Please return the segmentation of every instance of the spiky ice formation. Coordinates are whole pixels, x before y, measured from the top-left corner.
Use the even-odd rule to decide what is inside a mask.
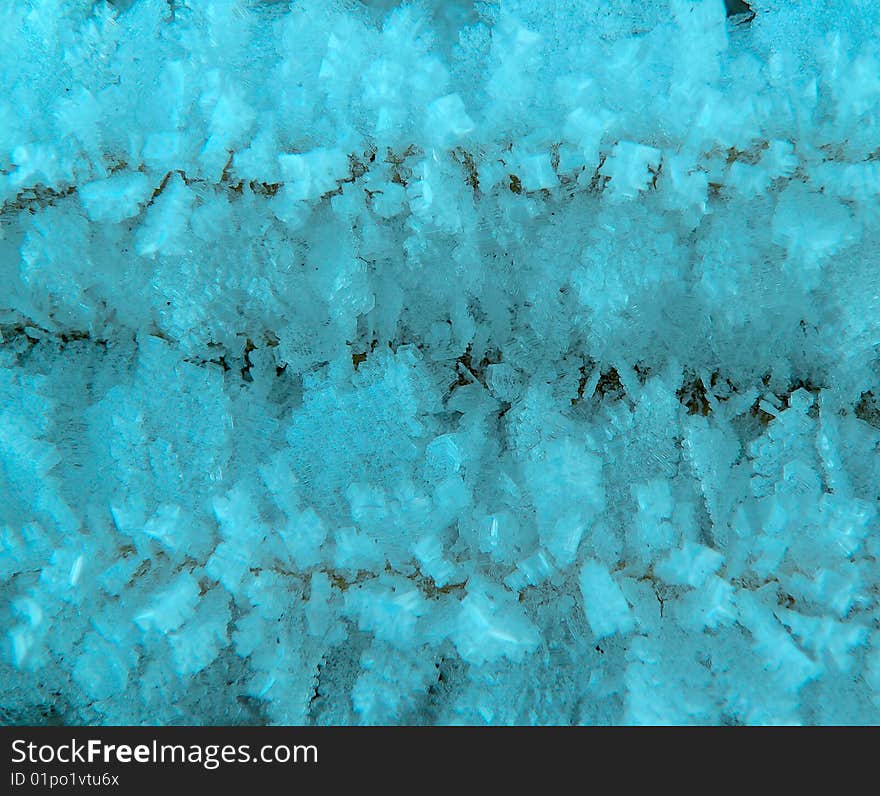
[[[32,2],[0,5],[0,330],[0,700],[3,720],[129,723],[875,723],[880,705],[877,347],[880,342],[878,7],[866,1],[493,2]]]

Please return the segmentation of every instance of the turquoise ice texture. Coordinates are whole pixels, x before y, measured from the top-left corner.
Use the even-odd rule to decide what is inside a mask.
[[[0,722],[114,724],[783,724],[876,723],[880,718],[880,369],[880,5],[872,0],[491,1],[21,0],[0,5]]]

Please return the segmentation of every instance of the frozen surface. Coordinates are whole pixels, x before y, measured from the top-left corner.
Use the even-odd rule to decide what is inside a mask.
[[[880,721],[880,382],[880,148],[880,5],[870,0],[726,3],[721,0],[432,2],[34,0],[0,3],[0,714],[2,722],[187,723],[875,723]]]

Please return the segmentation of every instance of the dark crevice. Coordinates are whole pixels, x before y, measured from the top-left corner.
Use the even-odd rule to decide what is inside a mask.
[[[619,376],[617,369],[612,367],[609,370],[602,372],[596,386],[595,393],[602,398],[608,397],[614,399],[622,399],[625,395],[625,390]]]
[[[873,391],[866,391],[861,394],[860,399],[854,409],[854,413],[857,418],[874,427],[880,429],[880,407]]]
[[[677,398],[687,409],[689,415],[693,415],[698,414],[704,417],[710,415],[711,407],[707,395],[706,389],[701,378],[694,376],[687,379],[682,386],[677,392]]]
[[[756,13],[748,3],[741,0],[725,0],[726,14],[728,19],[734,24],[748,24],[755,18]]]

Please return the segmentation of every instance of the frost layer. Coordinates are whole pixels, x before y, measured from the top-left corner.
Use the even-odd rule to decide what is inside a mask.
[[[138,723],[868,723],[880,716],[877,346],[880,342],[878,252],[880,7],[871,1],[749,2],[754,13],[726,17],[724,2],[327,2],[33,2],[0,3],[0,472],[0,696],[3,720]]]

